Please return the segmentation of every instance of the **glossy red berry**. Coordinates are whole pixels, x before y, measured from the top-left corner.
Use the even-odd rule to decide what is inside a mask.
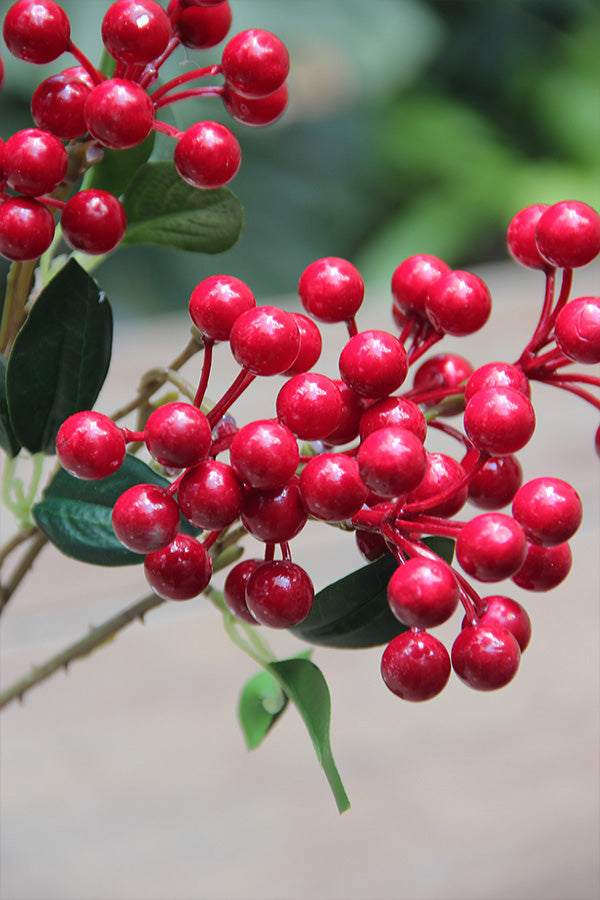
[[[572,486],[561,479],[549,477],[537,477],[523,484],[516,493],[512,505],[513,516],[522,526],[529,540],[534,543],[549,546],[563,543],[571,538],[576,532],[581,524],[583,512],[580,498]]]
[[[287,106],[288,100],[288,90],[285,83],[278,90],[266,97],[256,98],[245,97],[235,92],[226,83],[222,97],[225,107],[234,120],[252,127],[261,127],[271,124],[281,117]]]
[[[106,49],[111,56],[127,65],[146,64],[160,57],[167,46],[171,30],[169,17],[162,6],[152,0],[118,0],[109,7],[104,16],[101,28],[102,40]]]
[[[280,543],[289,541],[301,531],[307,520],[307,514],[303,504],[300,490],[296,479],[293,479],[279,491],[262,491],[252,488],[247,488],[242,517],[242,521],[247,530],[260,541]]]
[[[417,630],[401,633],[390,642],[384,651],[381,662],[381,672],[383,680],[390,691],[407,701],[419,702],[431,699],[440,693],[448,682],[451,671],[450,658],[444,645],[436,638],[424,631]]]
[[[3,173],[10,187],[19,192],[28,196],[38,196],[52,192],[63,180],[67,171],[68,159],[65,147],[56,136],[40,129],[32,128],[16,132],[5,143],[3,153]]]
[[[198,5],[191,5],[181,10],[175,22],[174,29],[174,34],[183,46],[197,50],[207,49],[215,46],[223,40],[229,31],[232,20],[231,6],[226,1],[210,6]]]
[[[483,582],[495,582],[508,578],[517,573],[525,561],[528,546],[525,534],[520,524],[513,517],[500,513],[487,513],[476,517],[463,525],[456,541],[456,557],[461,566],[467,574]]]
[[[215,275],[202,280],[192,292],[189,303],[190,317],[202,335],[213,341],[221,341],[228,340],[234,323],[241,314],[255,307],[255,297],[249,287],[240,279],[227,275]]]
[[[494,595],[482,598],[482,606],[481,613],[478,618],[478,624],[484,627],[494,624],[508,630],[518,642],[522,654],[530,642],[532,629],[530,618],[523,606],[512,599],[501,595]],[[467,626],[467,622],[463,620],[463,627]]]
[[[549,207],[541,216],[536,227],[536,243],[542,257],[553,266],[570,269],[586,265],[600,253],[600,216],[592,207],[582,202],[570,200],[557,203]]]
[[[147,581],[154,592],[163,599],[180,600],[187,600],[197,596],[208,586],[212,573],[212,561],[204,547],[197,539],[180,532],[168,546],[147,555],[144,562],[144,570]]]
[[[179,509],[173,497],[163,488],[154,484],[137,484],[126,490],[117,500],[113,508],[112,517],[113,530],[120,543],[133,552],[146,554],[164,548],[173,541],[179,531],[180,523]]]
[[[535,413],[532,405],[526,396],[513,388],[494,387],[481,390],[473,395],[467,404],[464,415],[464,425],[466,434],[479,450],[483,450],[494,456],[513,454],[526,445],[532,436],[535,429]]]
[[[407,356],[404,347],[396,337],[387,332],[374,330],[357,333],[347,343],[339,356],[339,370],[343,381],[357,393],[365,397],[379,399],[387,396],[397,389],[405,380],[408,370]]]
[[[459,602],[459,587],[451,569],[445,562],[421,557],[413,557],[395,570],[388,584],[387,593],[388,602],[393,613],[402,623],[409,627],[430,628],[441,624],[449,619],[455,611]]]
[[[388,427],[374,431],[363,440],[359,449],[357,459],[361,478],[369,489],[381,497],[390,498],[405,494],[416,488],[424,478],[427,467],[427,456],[424,446],[414,434],[406,429],[394,427]]]
[[[431,501],[432,505],[423,507],[421,511],[426,514],[441,517],[450,517],[456,514],[466,503],[468,496],[468,487],[464,481],[466,473],[462,465],[456,460],[446,454],[427,452],[427,465],[425,474],[420,484],[405,497],[405,504],[421,503],[425,501]],[[437,502],[433,502],[437,497],[441,498]]]
[[[91,254],[107,254],[117,247],[124,235],[127,223],[124,208],[118,199],[112,194],[104,190],[86,189],[75,194],[68,200],[61,214],[61,226],[66,242],[75,249]]]
[[[600,298],[591,296],[573,299],[562,308],[557,317],[555,325],[555,336],[557,344],[566,356],[577,362],[585,364],[595,364],[600,362]]]
[[[423,412],[413,401],[400,397],[388,397],[371,404],[361,417],[359,431],[361,439],[379,428],[392,426],[405,428],[415,434],[422,443],[426,439],[427,425]]]
[[[238,519],[244,505],[244,488],[231,466],[217,460],[207,459],[191,468],[184,474],[177,491],[177,500],[182,513],[189,522],[199,528],[209,530],[219,530],[229,526]]]
[[[479,330],[487,321],[491,312],[491,297],[488,289],[482,280],[470,272],[454,270],[436,280],[430,287],[425,300],[425,313],[436,330],[456,336],[469,335]]]
[[[237,93],[250,98],[266,97],[279,89],[286,80],[289,70],[289,54],[283,42],[270,32],[259,29],[249,29],[238,34],[231,39],[224,48],[221,62],[223,73],[227,82]]]
[[[286,628],[299,624],[310,612],[314,599],[314,588],[311,580],[303,568],[288,560],[278,560],[263,563],[252,571],[246,583],[246,601],[248,609],[257,621],[264,625],[275,628]]]
[[[273,420],[258,420],[241,427],[234,437],[230,447],[230,462],[238,478],[249,486],[262,490],[277,490],[283,488],[295,473],[299,460],[299,452],[297,442],[291,431],[284,425]]]
[[[313,262],[304,270],[299,280],[298,289],[301,302],[308,313],[320,321],[331,323],[350,321],[361,306],[364,296],[364,283],[357,269],[347,260],[336,257],[326,257]]]
[[[276,402],[277,414],[282,423],[295,435],[304,440],[320,440],[326,437],[340,424],[343,405],[339,389],[335,382],[326,376],[315,373],[306,372],[291,377],[279,391]]]
[[[51,76],[39,84],[32,97],[31,104],[32,116],[38,127],[53,134],[62,140],[72,140],[83,136],[87,131],[84,115],[85,102],[92,88],[73,72],[65,72]]]
[[[281,374],[293,364],[299,350],[300,340],[296,322],[291,314],[277,307],[271,306],[263,306],[247,310],[236,319],[230,334],[230,344],[233,355],[239,364],[249,372],[255,375],[267,376]]]
[[[515,456],[509,454],[501,457],[490,457],[469,481],[468,490],[468,497],[471,503],[482,509],[489,510],[498,510],[510,503],[522,483],[523,475],[521,465]]]
[[[476,690],[487,691],[498,689],[508,684],[516,674],[519,666],[521,653],[517,639],[506,629],[494,624],[467,626],[459,634],[454,642],[451,653],[453,669],[461,680],[468,686]]]
[[[51,62],[68,49],[70,38],[70,26],[68,17],[61,7],[52,0],[19,0],[7,11],[3,25],[3,35],[7,48],[16,57],[32,64],[45,64]]]
[[[537,224],[542,214],[549,208],[547,204],[534,204],[519,211],[510,222],[507,232],[507,247],[512,257],[518,262],[525,266],[536,269],[547,269],[549,264],[540,254],[535,238]]]
[[[353,440],[359,435],[359,427],[362,415],[372,402],[360,396],[340,379],[334,379],[334,384],[338,389],[342,402],[342,412],[340,421],[336,428],[326,436],[325,444],[329,446],[341,445]]]
[[[392,277],[391,288],[393,299],[393,305],[405,314],[415,314],[425,317],[425,299],[432,285],[441,277],[451,271],[450,267],[438,257],[427,254],[417,254],[406,259],[396,268]]]
[[[85,480],[98,480],[109,476],[119,468],[125,459],[126,444],[123,432],[109,417],[95,411],[82,411],[74,414],[66,419],[58,430],[56,441],[56,450],[59,461],[67,472],[77,478]]]
[[[197,464],[206,457],[211,445],[211,428],[206,416],[192,404],[183,402],[173,402],[162,405],[151,414],[147,421],[145,429],[145,441],[148,451],[159,463],[170,468],[186,468]]]
[[[536,592],[544,592],[552,589],[562,582],[568,576],[572,563],[572,552],[567,542],[549,547],[529,544],[525,561],[517,573],[512,578],[515,584],[524,589]]]
[[[300,487],[306,508],[314,517],[331,522],[341,522],[349,519],[358,512],[367,499],[367,489],[360,477],[357,461],[342,453],[324,453],[310,459],[302,471],[300,478]]]
[[[0,202],[0,255],[10,260],[22,262],[37,259],[49,248],[54,236],[55,228],[54,218],[46,206],[36,199],[24,197],[15,197]]]
[[[309,371],[318,360],[321,354],[322,346],[322,338],[318,326],[308,317],[299,313],[291,312],[298,328],[300,344],[298,353],[292,365],[282,375],[289,376]]]
[[[141,86],[134,82],[118,78],[111,78],[102,82],[91,90],[84,107],[84,114],[86,125],[92,137],[105,147],[119,150],[133,147],[141,143],[150,133],[154,120],[154,108],[151,98]]]
[[[380,533],[357,529],[355,532],[355,539],[358,550],[367,561],[372,562],[386,554],[389,550],[385,540]]]
[[[464,397],[461,388],[473,372],[473,367],[469,361],[455,353],[443,353],[434,355],[420,365],[414,373],[413,385],[415,390],[419,392],[415,400],[427,409],[437,406],[441,401],[441,397],[435,397],[421,401],[420,397],[435,392],[449,388],[456,388],[459,396],[443,400],[443,415],[454,415],[464,411],[465,405]]]
[[[249,610],[246,601],[246,587],[248,579],[254,570],[264,562],[260,559],[246,559],[238,563],[229,570],[223,588],[223,598],[228,609],[237,618],[249,624],[257,625],[257,621]]]
[[[464,395],[466,403],[479,390],[492,387],[510,387],[520,392],[529,398],[531,393],[529,380],[520,367],[504,362],[490,362],[479,367],[470,375],[465,386]]]
[[[179,139],[174,152],[174,163],[179,174],[188,184],[201,189],[215,189],[223,186],[233,179],[239,168],[241,161],[241,148],[236,138],[230,130],[220,123],[211,121],[203,121],[190,126]]]

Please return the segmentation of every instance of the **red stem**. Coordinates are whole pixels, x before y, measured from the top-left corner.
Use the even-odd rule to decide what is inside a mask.
[[[444,335],[434,331],[428,335],[418,347],[413,346],[410,351],[408,357],[409,365],[412,365],[436,343],[442,339]]]
[[[223,96],[225,90],[223,86],[205,86],[184,91],[176,92],[155,102],[155,111],[168,105],[184,100],[201,96]]]
[[[220,64],[214,64],[214,65],[196,69],[181,75],[167,82],[150,95],[154,103],[174,89],[185,83],[205,77],[211,77],[217,75],[222,74],[222,69]]]
[[[194,400],[193,405],[200,408],[208,383],[212,362],[214,342],[207,338],[203,338],[204,346],[204,352],[203,363],[200,380]]]
[[[576,387],[571,383],[566,383],[564,379],[560,376],[548,376],[546,377],[539,377],[536,379],[543,383],[551,384],[564,390],[566,390],[578,396],[595,407],[600,410],[600,400],[596,398],[588,392],[582,389]]]
[[[161,132],[176,140],[178,140],[182,137],[183,133],[178,129],[174,126],[160,121],[155,119],[152,126],[152,129],[158,132]]]
[[[515,365],[523,368],[543,342],[543,338],[547,335],[546,324],[553,303],[556,269],[548,267],[545,271],[545,291],[543,304],[538,323],[530,340]]]
[[[356,325],[355,317],[353,317],[345,322],[346,324],[349,337],[350,338],[354,337],[358,332],[357,323]]]
[[[160,68],[168,58],[180,44],[179,38],[175,36],[170,39],[162,55],[145,67],[138,81],[141,86],[146,89],[152,85],[158,76],[158,72]],[[182,8],[177,4],[176,9],[180,15]]]
[[[88,73],[96,85],[100,84],[102,81],[106,80],[104,75],[96,69],[90,61],[76,45],[69,39],[67,46],[67,51],[71,53],[80,64]]]
[[[208,550],[218,539],[225,529],[221,529],[219,530],[211,531],[207,536],[202,542],[205,550]]]
[[[206,416],[212,428],[227,411],[230,406],[235,402],[256,376],[245,369],[242,369],[229,388],[213,408]]]

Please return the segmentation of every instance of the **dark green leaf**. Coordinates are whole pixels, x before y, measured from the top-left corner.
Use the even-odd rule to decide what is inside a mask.
[[[104,149],[102,161],[91,168],[86,175],[82,188],[108,191],[118,197],[124,192],[138,170],[149,158],[153,150],[155,138],[155,132],[151,131],[147,138],[140,144],[129,149],[121,150]]]
[[[144,562],[144,555],[131,552],[121,545],[114,534],[111,522],[112,509],[119,496],[131,486],[141,483],[151,483],[165,487],[170,483],[140,460],[127,454],[124,463],[118,471],[104,479],[97,481],[85,481],[75,478],[62,469],[56,474],[47,488],[41,501],[34,506],[32,512],[37,524],[49,540],[64,554],[84,562],[107,566],[138,564]],[[198,533],[182,518],[182,530],[192,534]]]
[[[193,252],[216,253],[229,249],[238,239],[242,225],[242,209],[239,200],[228,190],[222,188],[217,190],[201,190],[192,187],[182,180],[172,163],[166,161],[143,164],[127,188],[123,200],[128,223],[123,243],[131,245],[145,243],[164,245]]]
[[[398,564],[391,553],[337,581],[317,593],[312,610],[300,624],[290,629],[296,636],[311,643],[342,648],[360,648],[380,645],[388,642],[405,628],[392,613],[387,602],[387,584]],[[424,542],[439,555],[450,562],[453,555],[454,542],[446,538],[427,538]]]
[[[6,393],[6,375],[7,361],[5,357],[0,354],[0,445],[10,457],[15,457],[19,453],[21,446],[15,435],[10,421]]]
[[[7,402],[13,430],[20,444],[32,453],[43,451],[50,454],[55,453],[55,438],[60,425],[69,415],[92,407],[104,382],[110,362],[112,342],[112,312],[107,299],[96,283],[76,261],[71,258],[41,292],[15,341],[9,361],[6,376]]]

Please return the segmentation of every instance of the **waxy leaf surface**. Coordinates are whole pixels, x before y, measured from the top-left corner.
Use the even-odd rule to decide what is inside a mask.
[[[8,410],[6,391],[6,375],[7,361],[5,357],[0,354],[0,445],[10,457],[15,457],[19,453],[21,446],[16,437],[13,431]]]

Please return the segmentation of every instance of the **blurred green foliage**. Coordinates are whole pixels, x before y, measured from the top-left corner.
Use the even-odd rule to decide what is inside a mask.
[[[484,3],[452,0],[230,0],[234,16],[232,34],[251,26],[275,31],[287,44],[291,54],[290,107],[280,122],[263,130],[232,124],[217,100],[189,101],[164,109],[164,117],[181,127],[203,118],[223,120],[237,133],[243,148],[242,168],[231,186],[245,207],[245,226],[237,246],[220,256],[200,256],[154,247],[124,248],[101,267],[101,281],[119,313],[128,315],[185,308],[190,291],[202,277],[223,271],[245,279],[260,299],[294,292],[300,272],[311,260],[326,255],[346,256],[358,265],[368,283],[389,282],[394,267],[411,252],[433,252],[457,267],[505,257],[504,233],[511,216],[525,204],[575,198],[600,206],[600,6],[591,0],[488,0]],[[66,59],[48,67],[28,66],[3,54],[7,72],[1,97],[0,136],[31,124],[27,102],[40,79],[70,64]],[[102,0],[62,0],[71,21],[73,38],[94,61],[100,56],[100,23],[107,4]],[[168,79],[193,66],[219,61],[221,47],[202,54],[175,52],[164,77]],[[174,143],[160,135],[153,158],[171,157]]]

